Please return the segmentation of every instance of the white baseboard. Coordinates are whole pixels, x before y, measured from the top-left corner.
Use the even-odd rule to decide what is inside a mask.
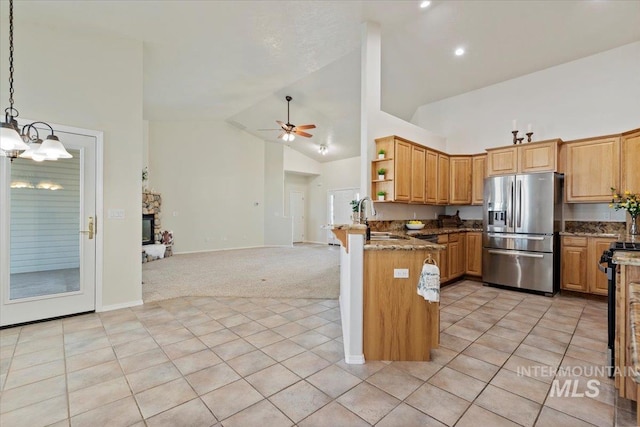
[[[363,354],[361,355],[345,355],[345,362],[348,364],[363,364],[365,363],[365,359]]]
[[[132,301],[123,303],[104,306],[101,307],[96,309],[96,312],[103,312],[115,310],[143,305],[143,301],[141,300],[135,300],[137,301]]]

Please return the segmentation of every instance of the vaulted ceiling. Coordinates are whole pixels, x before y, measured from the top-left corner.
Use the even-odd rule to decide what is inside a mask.
[[[419,1],[241,1],[103,0],[81,1],[59,0],[15,0],[16,25],[48,25],[108,34],[144,42],[144,117],[148,120],[224,120],[273,144],[279,132],[257,130],[277,128],[275,120],[286,120],[286,95],[291,95],[291,122],[295,124],[316,123],[312,139],[298,138],[288,145],[321,162],[359,155],[360,85],[360,44],[363,21],[379,22],[382,30],[382,110],[409,121],[418,106],[483,87],[640,40],[640,1],[574,0],[504,0],[432,1],[430,6],[421,10]],[[321,143],[329,145],[329,153],[322,157],[316,150]],[[9,1],[1,0],[1,13],[6,21]],[[453,53],[456,47],[465,47],[466,54],[457,58]]]

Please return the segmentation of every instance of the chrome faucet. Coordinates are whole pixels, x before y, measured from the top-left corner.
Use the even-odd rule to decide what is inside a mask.
[[[361,224],[363,221],[363,203],[364,201],[369,200],[370,203],[371,201],[371,213],[373,217],[377,214],[373,205],[372,199],[368,196],[366,196],[360,200],[359,201],[358,205],[359,221]],[[364,217],[364,221],[366,224],[367,220],[367,218],[365,215]]]

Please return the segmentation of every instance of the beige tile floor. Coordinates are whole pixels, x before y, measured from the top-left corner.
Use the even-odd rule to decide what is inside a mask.
[[[441,290],[441,348],[432,351],[432,362],[368,362],[362,366],[343,363],[339,306],[336,300],[188,297],[154,303],[139,307],[44,322],[0,331],[0,426],[244,426],[508,426],[519,425],[532,426],[635,425],[633,406],[628,401],[616,403],[612,381],[590,367],[603,368],[605,361],[606,337],[606,303],[561,295],[552,298],[486,287],[467,280]],[[583,397],[551,396],[554,368],[565,367],[572,376],[557,379],[574,381]],[[598,380],[597,394],[589,386],[588,380]]]

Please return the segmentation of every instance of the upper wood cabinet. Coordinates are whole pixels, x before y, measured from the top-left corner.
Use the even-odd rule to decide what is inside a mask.
[[[587,202],[611,202],[611,186],[620,190],[620,136],[610,136],[566,142],[563,147],[565,162],[565,202],[583,203]],[[635,153],[636,159],[640,159],[640,155]],[[631,175],[639,173],[635,170]]]
[[[425,203],[430,204],[437,204],[438,178],[438,152],[426,149],[426,163],[425,186]]]
[[[396,136],[383,137],[376,140],[376,154],[380,149],[385,150],[386,154],[383,159],[376,158],[371,163],[371,193],[374,199],[379,191],[386,191],[385,201],[394,202],[417,203],[425,203],[426,171],[426,148]],[[384,178],[377,172],[381,169],[385,169]]]
[[[445,205],[449,203],[450,189],[450,157],[447,155],[438,152],[438,168],[437,191],[437,204],[443,204]]]
[[[558,146],[562,141],[559,139],[520,144],[512,146],[487,149],[487,176],[506,175],[520,173],[551,172],[556,171],[558,166]]]
[[[487,154],[483,154],[479,155],[474,155],[472,159],[472,190],[471,205],[483,205],[483,199],[484,179],[486,176],[486,166]]]
[[[470,205],[472,197],[472,156],[464,155],[452,155],[450,158],[450,190],[449,205]]]
[[[396,139],[394,156],[395,160],[394,193],[395,195],[393,200],[398,201],[410,201],[411,195],[411,187],[412,145],[411,143]]]
[[[417,203],[425,203],[425,192],[426,180],[425,176],[426,170],[426,148],[421,146],[412,145],[411,160],[411,193],[410,202]]]
[[[621,139],[621,184],[619,190],[622,191],[628,190],[634,193],[640,193],[640,128],[632,131],[622,134]]]

